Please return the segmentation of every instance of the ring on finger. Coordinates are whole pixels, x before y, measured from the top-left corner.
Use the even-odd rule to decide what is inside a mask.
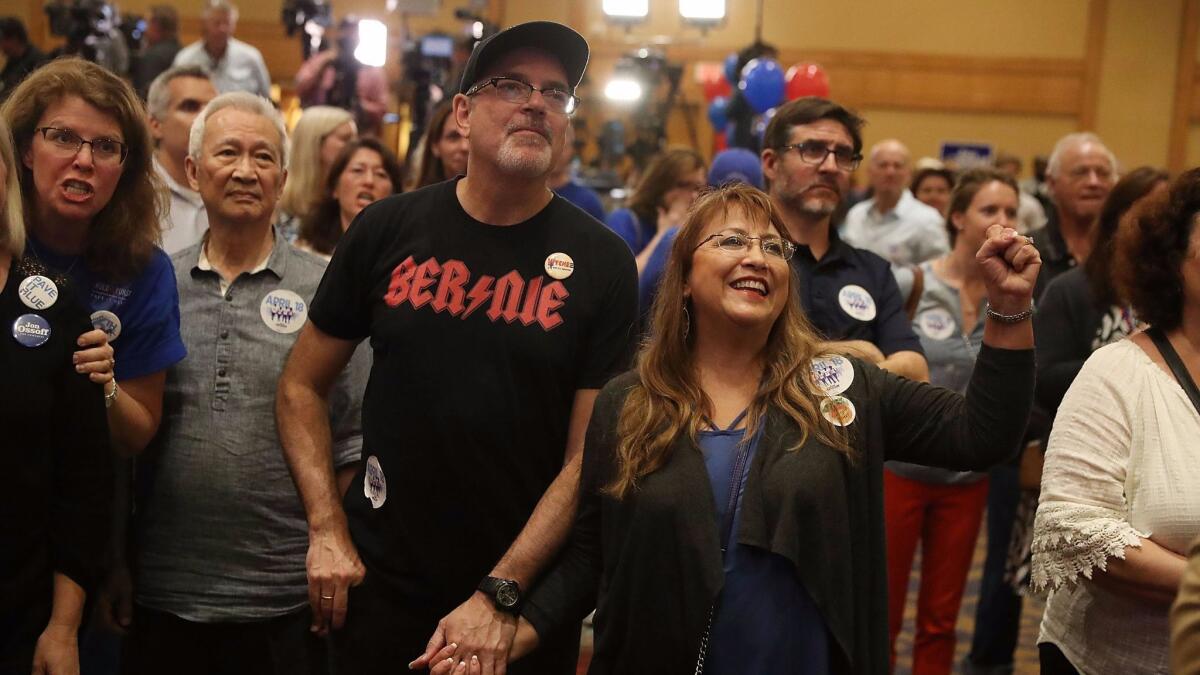
[[[320,596],[322,600],[331,600],[335,597],[332,595],[322,595]]]

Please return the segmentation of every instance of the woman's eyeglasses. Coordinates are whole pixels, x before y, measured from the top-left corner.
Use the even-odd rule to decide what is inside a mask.
[[[72,130],[53,127],[41,127],[34,129],[36,133],[41,133],[51,150],[64,157],[74,157],[81,149],[85,143],[91,147],[92,158],[95,163],[113,166],[122,164],[128,155],[128,145],[116,140],[107,138],[99,138],[91,140],[85,140]]]
[[[710,241],[715,241],[713,245],[723,251],[735,254],[743,255],[747,253],[753,242],[757,241],[764,255],[778,258],[784,261],[789,261],[795,251],[795,245],[781,237],[773,236],[756,237],[743,234],[718,234],[711,235],[700,242],[694,250],[698,250]]]

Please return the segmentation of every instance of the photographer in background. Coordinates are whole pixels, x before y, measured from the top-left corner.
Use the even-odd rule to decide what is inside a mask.
[[[296,74],[296,92],[303,106],[328,105],[342,108],[354,112],[359,131],[365,135],[378,135],[387,106],[387,86],[383,68],[366,66],[358,62],[353,53],[358,41],[358,25],[356,17],[348,16],[342,20],[335,33],[326,33],[322,50],[307,59]]]
[[[44,7],[52,35],[66,37],[66,43],[49,53],[49,61],[64,56],[76,56],[95,63],[123,78],[129,73],[130,61],[130,49],[125,37],[118,28],[118,14],[115,8],[104,0],[49,0]]]
[[[150,8],[150,15],[146,25],[144,36],[144,48],[132,73],[135,89],[142,99],[146,101],[151,83],[160,74],[170,68],[181,47],[178,38],[178,14],[176,8],[166,5],[155,5]]]
[[[0,22],[0,51],[7,61],[0,75],[0,102],[4,99],[20,82],[26,76],[46,61],[46,55],[30,42],[24,24],[16,17],[1,17]]]

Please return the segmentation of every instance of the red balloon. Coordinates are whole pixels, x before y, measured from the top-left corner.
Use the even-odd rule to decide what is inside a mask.
[[[786,74],[786,84],[785,95],[788,101],[807,96],[829,97],[830,90],[828,76],[819,65],[811,63],[800,63],[791,67]]]
[[[705,100],[709,102],[719,97],[729,97],[732,93],[732,87],[726,78],[722,75],[718,73],[710,77],[705,79],[702,84]]]
[[[728,144],[725,132],[716,132],[713,137],[713,146],[714,154],[726,150]]]

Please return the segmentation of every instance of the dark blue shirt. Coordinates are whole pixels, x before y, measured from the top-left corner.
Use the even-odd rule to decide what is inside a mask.
[[[643,316],[648,314],[652,306],[657,293],[658,286],[667,264],[673,243],[679,231],[679,227],[672,227],[665,232],[648,258],[645,266],[639,275],[639,311]]]
[[[837,237],[831,229],[829,249],[820,261],[815,260],[807,246],[799,245],[791,261],[794,277],[798,279],[801,302],[810,321],[829,341],[864,340],[872,343],[886,356],[901,351],[912,351],[923,354],[920,341],[913,331],[903,306],[904,302],[888,262],[876,254],[849,246]]]
[[[155,249],[144,269],[133,280],[118,284],[110,283],[93,275],[80,256],[65,256],[54,254],[44,244],[31,238],[26,253],[68,276],[82,301],[92,315],[93,324],[106,329],[115,356],[115,376],[118,381],[137,378],[165,370],[185,358],[186,350],[180,335],[180,314],[174,269],[168,256],[160,249]]]
[[[772,552],[747,545],[732,543],[724,556],[725,583],[719,597],[709,636],[705,673],[716,675],[751,673],[762,675],[824,674],[829,672],[829,638],[825,622],[789,560]],[[738,452],[744,453],[728,542],[736,542],[743,495],[758,442],[757,437],[743,447],[744,430],[700,431],[698,439],[710,480],[716,506],[718,525],[724,529],[730,500],[730,485]]]
[[[554,190],[555,193],[577,206],[599,221],[604,222],[606,217],[601,200],[595,191],[572,180]]]
[[[631,210],[626,208],[620,208],[613,211],[606,220],[605,224],[625,241],[635,255],[641,252],[654,236],[656,232],[657,224],[653,222],[645,223]]]

